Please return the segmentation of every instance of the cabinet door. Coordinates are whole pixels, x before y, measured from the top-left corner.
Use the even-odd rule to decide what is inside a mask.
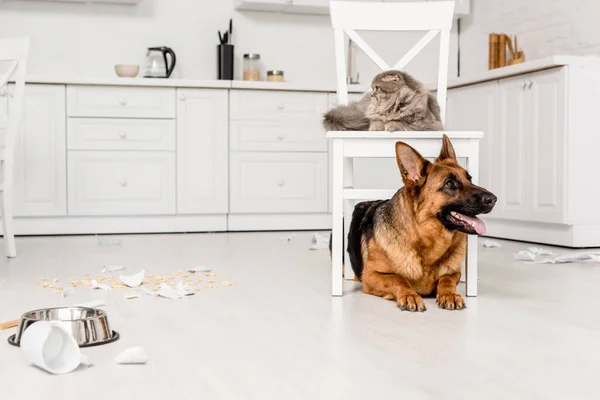
[[[498,202],[494,210],[494,215],[506,219],[524,220],[530,219],[528,201],[528,152],[527,148],[528,144],[527,136],[529,135],[528,128],[529,115],[526,88],[527,75],[513,78],[503,79],[499,82],[499,120],[498,139],[496,151],[498,157],[496,165],[499,171],[498,182],[492,185],[497,189]]]
[[[14,190],[14,216],[59,216],[67,214],[66,188],[66,129],[65,86],[59,85],[43,85],[27,84],[25,90],[22,122],[15,149]],[[9,96],[8,108],[12,107]],[[15,90],[12,84],[9,93]]]
[[[566,145],[565,141],[566,105],[565,98],[566,68],[559,68],[531,74],[528,78],[527,84],[530,109],[530,122],[527,145],[529,164],[526,168],[530,175],[530,219],[541,222],[564,222],[564,165]]]
[[[447,125],[449,130],[458,131],[483,131],[484,137],[480,142],[479,185],[495,193],[499,192],[500,171],[497,167],[497,152],[498,126],[497,122],[498,108],[498,81],[493,81],[480,84],[453,89],[448,92]],[[494,216],[493,212],[488,216]]]
[[[177,105],[177,205],[179,214],[223,214],[228,212],[228,138],[228,97],[227,90],[215,89],[179,89]]]

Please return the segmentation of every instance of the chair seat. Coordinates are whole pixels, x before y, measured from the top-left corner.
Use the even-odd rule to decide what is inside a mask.
[[[327,131],[327,138],[338,139],[393,139],[403,140],[410,139],[441,139],[445,133],[450,139],[480,139],[484,137],[484,133],[480,131],[398,131],[394,132],[380,131]]]

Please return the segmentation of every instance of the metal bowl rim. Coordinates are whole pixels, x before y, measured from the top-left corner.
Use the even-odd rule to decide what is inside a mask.
[[[98,313],[98,315],[84,318],[71,319],[67,320],[47,320],[50,321],[73,322],[90,320],[102,318],[106,318],[107,316],[106,311],[95,308],[87,307],[73,306],[75,307],[59,307],[43,308],[29,311],[25,313],[21,316],[21,320],[34,321],[45,321],[39,319],[28,317],[26,316],[29,314],[46,311],[52,310],[69,309],[79,309],[92,310]]]

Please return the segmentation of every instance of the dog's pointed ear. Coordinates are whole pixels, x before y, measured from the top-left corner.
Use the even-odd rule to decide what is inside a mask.
[[[427,160],[422,157],[420,153],[410,146],[402,142],[397,142],[395,146],[397,163],[405,186],[409,188],[420,184],[424,177],[426,168],[429,163]]]
[[[447,159],[451,159],[455,161],[457,161],[456,159],[456,155],[452,144],[450,140],[445,133],[443,136],[442,145],[442,147],[439,155],[436,161],[441,161]]]

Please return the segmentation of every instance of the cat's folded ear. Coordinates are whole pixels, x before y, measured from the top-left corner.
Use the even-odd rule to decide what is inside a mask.
[[[423,182],[426,175],[427,166],[431,163],[428,160],[424,159],[418,151],[405,143],[401,142],[397,142],[395,146],[397,163],[400,170],[404,185],[410,189],[421,184]]]
[[[457,161],[455,151],[452,144],[450,140],[446,134],[443,135],[442,143],[442,147],[439,155],[436,161],[437,162],[447,159],[450,159],[454,161]]]

